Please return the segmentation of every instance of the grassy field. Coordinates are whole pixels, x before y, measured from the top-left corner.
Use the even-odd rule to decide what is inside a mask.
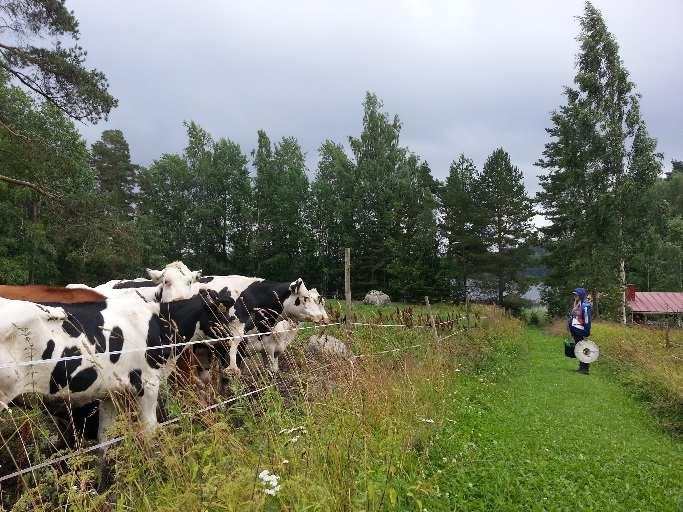
[[[302,351],[293,350],[275,387],[257,397],[239,400],[227,409],[186,418],[149,439],[132,436],[110,452],[113,487],[105,494],[94,493],[95,471],[87,456],[71,462],[69,468],[43,470],[16,506],[17,510],[53,510],[58,502],[72,510],[101,510],[105,501],[113,501],[112,510],[206,511],[259,510],[355,511],[360,510],[680,510],[683,505],[683,444],[660,428],[656,420],[614,380],[612,370],[597,363],[589,377],[572,372],[576,363],[563,357],[561,339],[482,308],[476,311],[478,327],[460,333],[434,345],[430,329],[357,327],[348,341],[356,354],[404,348],[398,351],[360,358],[352,362],[305,358]],[[407,314],[392,307],[359,309],[363,322],[380,318],[388,324]],[[462,319],[463,310],[437,306],[443,337]],[[416,326],[424,320],[424,308],[412,308],[410,314]],[[189,403],[171,399],[167,407],[187,410]],[[269,381],[259,376],[246,389]],[[131,425],[121,420],[118,428],[127,432]],[[333,333],[344,339],[343,330],[332,329]],[[234,394],[245,390],[235,384]]]
[[[679,437],[683,435],[683,330],[672,329],[667,336],[666,331],[645,326],[629,325],[625,326],[611,322],[595,322],[590,337],[599,345],[602,354],[600,364],[636,398],[646,404],[659,420],[663,427]],[[565,336],[565,322],[557,322],[549,329],[552,333]]]

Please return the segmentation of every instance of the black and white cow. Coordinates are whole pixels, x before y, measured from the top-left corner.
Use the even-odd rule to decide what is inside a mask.
[[[235,301],[229,294],[204,289],[190,298],[164,303],[148,303],[128,297],[115,298],[100,302],[74,304],[38,303],[0,298],[0,406],[6,408],[13,399],[25,393],[38,393],[50,399],[66,399],[77,407],[101,399],[98,438],[103,441],[107,427],[114,421],[115,411],[111,398],[111,392],[130,391],[135,395],[141,411],[141,419],[147,430],[157,426],[156,410],[159,384],[170,372],[183,347],[163,347],[168,344],[188,342],[198,329],[211,334],[217,325],[227,323],[235,334],[243,333],[243,326],[234,315]]]
[[[197,292],[197,288],[188,291],[190,287],[201,279],[201,271],[191,271],[182,261],[174,261],[161,270],[145,269],[151,279],[139,278],[128,280],[112,280],[92,288],[82,284],[69,284],[66,288],[82,288],[91,289],[109,298],[132,296],[140,298],[146,301],[154,301],[167,302],[188,297]]]
[[[236,298],[235,311],[247,334],[274,333],[246,337],[239,344],[232,342],[228,353],[221,347],[217,348],[222,364],[232,371],[241,367],[245,355],[256,352],[261,352],[270,371],[277,372],[279,368],[279,357],[295,337],[299,322],[308,321],[319,323],[328,323],[328,317],[323,299],[315,288],[309,290],[301,278],[293,282],[275,282],[257,278],[241,276],[205,276],[195,286],[229,293]]]
[[[192,290],[208,289],[229,294],[236,299],[236,311],[238,318],[244,325],[245,332],[252,334],[265,333],[273,331],[273,335],[250,336],[242,340],[234,339],[229,341],[227,351],[224,343],[216,347],[222,364],[229,373],[239,374],[241,365],[245,355],[257,352],[261,352],[270,370],[277,373],[279,367],[278,358],[296,336],[296,329],[299,322],[308,321],[319,323],[329,322],[323,299],[315,288],[309,290],[301,278],[293,282],[276,282],[254,277],[235,275],[198,277]],[[107,296],[115,296],[119,293],[130,295],[139,295],[141,291],[154,286],[155,281],[140,279],[110,281],[94,289]],[[147,270],[150,276],[160,279],[156,271]],[[195,340],[201,339],[204,335],[198,332],[195,336]],[[217,329],[220,337],[228,334]],[[179,263],[175,262],[165,268]]]

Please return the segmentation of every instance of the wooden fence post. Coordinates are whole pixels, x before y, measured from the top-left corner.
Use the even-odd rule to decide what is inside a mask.
[[[346,328],[351,331],[352,325],[352,306],[351,283],[351,278],[350,274],[351,270],[351,253],[350,248],[345,248],[345,263],[344,267],[345,275],[345,297],[346,319]]]
[[[427,307],[431,325],[434,339],[437,343],[439,340],[435,322],[431,306],[429,300],[428,296],[425,296],[425,303]]]
[[[469,298],[469,294],[466,293],[465,303],[466,311],[466,327],[469,331],[470,327],[470,315]]]

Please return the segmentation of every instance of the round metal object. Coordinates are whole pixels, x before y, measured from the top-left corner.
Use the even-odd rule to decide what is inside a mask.
[[[584,339],[576,343],[574,351],[576,358],[580,361],[584,363],[591,363],[597,360],[599,356],[599,347],[595,343],[588,339]]]

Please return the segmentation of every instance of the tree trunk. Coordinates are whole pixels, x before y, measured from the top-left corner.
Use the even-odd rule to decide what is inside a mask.
[[[38,205],[37,201],[32,201],[30,206],[31,224],[31,254],[29,260],[28,278],[29,284],[35,284],[35,261],[36,243],[35,236],[36,226],[38,218]]]
[[[623,256],[620,260],[620,277],[621,299],[621,308],[622,324],[625,325],[627,320],[626,315],[626,281],[625,262]]]

